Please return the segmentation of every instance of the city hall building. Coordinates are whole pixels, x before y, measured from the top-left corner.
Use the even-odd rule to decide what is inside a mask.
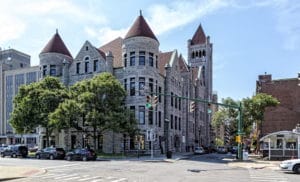
[[[22,142],[31,145],[37,144],[41,147],[45,146],[45,136],[43,128],[38,128],[30,134],[21,135],[15,134],[8,121],[13,108],[13,98],[17,93],[20,85],[35,82],[47,76],[59,77],[64,85],[69,86],[79,81],[91,78],[95,75],[105,72],[111,73],[123,84],[127,94],[125,104],[136,116],[141,135],[137,137],[131,138],[123,134],[110,132],[97,136],[97,146],[90,147],[100,149],[104,152],[120,152],[139,149],[148,152],[151,148],[151,142],[146,139],[146,132],[150,130],[154,133],[153,149],[157,152],[163,152],[167,150],[179,152],[192,151],[195,146],[208,146],[212,143],[210,126],[211,114],[207,112],[207,104],[196,102],[194,111],[190,112],[190,101],[184,98],[195,98],[212,101],[212,44],[200,25],[191,39],[187,41],[188,52],[186,62],[180,53],[175,50],[168,52],[161,52],[159,48],[160,43],[141,14],[135,21],[124,38],[117,38],[100,47],[92,45],[88,40],[83,44],[77,55],[73,57],[57,31],[39,54],[40,62],[38,66],[30,67],[30,56],[13,49],[1,50],[0,68],[0,143],[13,144]],[[87,143],[94,144],[88,130],[84,133],[71,129],[67,131],[54,132],[50,138],[51,144],[69,149],[78,146],[83,146]],[[158,93],[158,103],[152,111],[146,107],[146,97],[145,90],[152,93]]]

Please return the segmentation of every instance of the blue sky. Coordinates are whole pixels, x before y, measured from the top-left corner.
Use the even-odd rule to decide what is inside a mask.
[[[234,99],[240,99],[252,96],[255,92],[255,86],[258,75],[266,73],[272,74],[273,79],[290,78],[295,78],[300,70],[300,1],[296,0],[194,0],[187,1],[181,0],[145,0],[141,1],[135,0],[89,0],[85,1],[75,0],[11,0],[1,1],[0,12],[0,47],[4,49],[13,48],[31,55],[32,65],[37,65],[39,61],[38,56],[40,52],[55,32],[57,28],[62,38],[72,54],[74,58],[84,42],[88,39],[94,46],[98,47],[119,36],[124,37],[128,29],[139,14],[141,8],[145,18],[160,42],[160,50],[164,52],[176,49],[186,58],[187,50],[187,40],[191,39],[199,24],[201,23],[205,33],[211,37],[211,41],[214,45],[213,50],[213,89],[218,92],[219,98],[230,97]]]

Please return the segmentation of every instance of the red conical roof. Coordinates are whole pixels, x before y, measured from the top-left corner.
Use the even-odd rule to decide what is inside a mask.
[[[141,36],[148,37],[156,40],[157,42],[158,40],[154,34],[145,20],[141,14],[135,21],[134,23],[128,32],[125,37],[125,39],[132,37]]]
[[[41,54],[44,53],[59,53],[72,57],[72,56],[69,51],[65,45],[63,41],[58,33],[58,31],[57,30],[54,36],[53,36],[41,52]]]
[[[198,44],[202,44],[206,43],[206,36],[201,25],[202,24],[200,24],[192,39],[191,44],[194,45]]]

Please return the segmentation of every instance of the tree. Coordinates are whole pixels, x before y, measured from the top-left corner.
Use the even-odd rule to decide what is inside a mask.
[[[257,150],[259,150],[259,144],[258,146],[259,141],[258,141],[261,134],[262,126],[262,121],[263,123],[265,109],[268,107],[274,107],[281,103],[277,100],[277,99],[270,95],[264,93],[260,93],[250,98],[252,99],[244,99],[244,105],[245,109],[244,116],[244,121],[247,123],[255,123],[257,129],[255,138],[256,140]]]
[[[38,82],[33,83],[29,85],[25,85],[21,86],[18,93],[14,99],[14,108],[10,119],[10,123],[17,133],[25,133],[31,131],[40,126],[45,128],[46,142],[46,146],[49,146],[49,138],[54,128],[49,121],[49,115],[56,109],[59,104],[65,100],[68,96],[66,89],[57,78],[51,77],[47,77],[42,80]]]
[[[133,133],[137,131],[137,124],[135,117],[131,117],[130,111],[126,109],[123,103],[126,96],[126,92],[121,84],[114,76],[109,73],[103,73],[95,76],[91,79],[78,82],[70,88],[70,99],[73,101],[67,100],[63,103],[61,103],[57,110],[51,116],[51,122],[59,128],[67,128],[71,127],[83,132],[92,132],[94,141],[94,146],[96,146],[96,142],[97,134],[101,134],[105,131],[111,131],[123,133]],[[69,111],[64,111],[69,108],[76,108],[76,113],[72,113]]]
[[[216,112],[215,112],[212,118],[212,125],[214,128],[218,128],[222,125],[229,128],[230,136],[234,136],[235,136],[237,132],[238,115],[238,111],[236,108],[228,107],[227,107],[223,106],[225,107],[220,107],[220,110]],[[231,98],[227,97],[229,98],[222,99],[222,104],[224,104],[237,107],[239,105],[239,101],[235,101]],[[231,143],[233,142],[235,141],[231,141]],[[230,137],[232,138],[234,137]]]

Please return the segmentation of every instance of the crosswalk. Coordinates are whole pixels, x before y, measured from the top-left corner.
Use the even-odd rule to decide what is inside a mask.
[[[289,181],[280,171],[276,171],[268,169],[249,169],[250,180],[253,182],[289,182]]]
[[[72,165],[55,166],[49,167],[44,169],[48,172],[38,175],[29,177],[28,181],[33,182],[37,182],[44,181],[42,182],[58,181],[63,182],[61,181],[82,182],[128,182],[128,179],[126,178],[111,176],[106,176],[94,174],[90,172],[87,172],[87,174],[82,173],[77,173],[78,169],[82,170],[86,170],[91,168],[92,167],[91,163],[90,165],[81,165],[73,164],[75,165],[70,164]]]

